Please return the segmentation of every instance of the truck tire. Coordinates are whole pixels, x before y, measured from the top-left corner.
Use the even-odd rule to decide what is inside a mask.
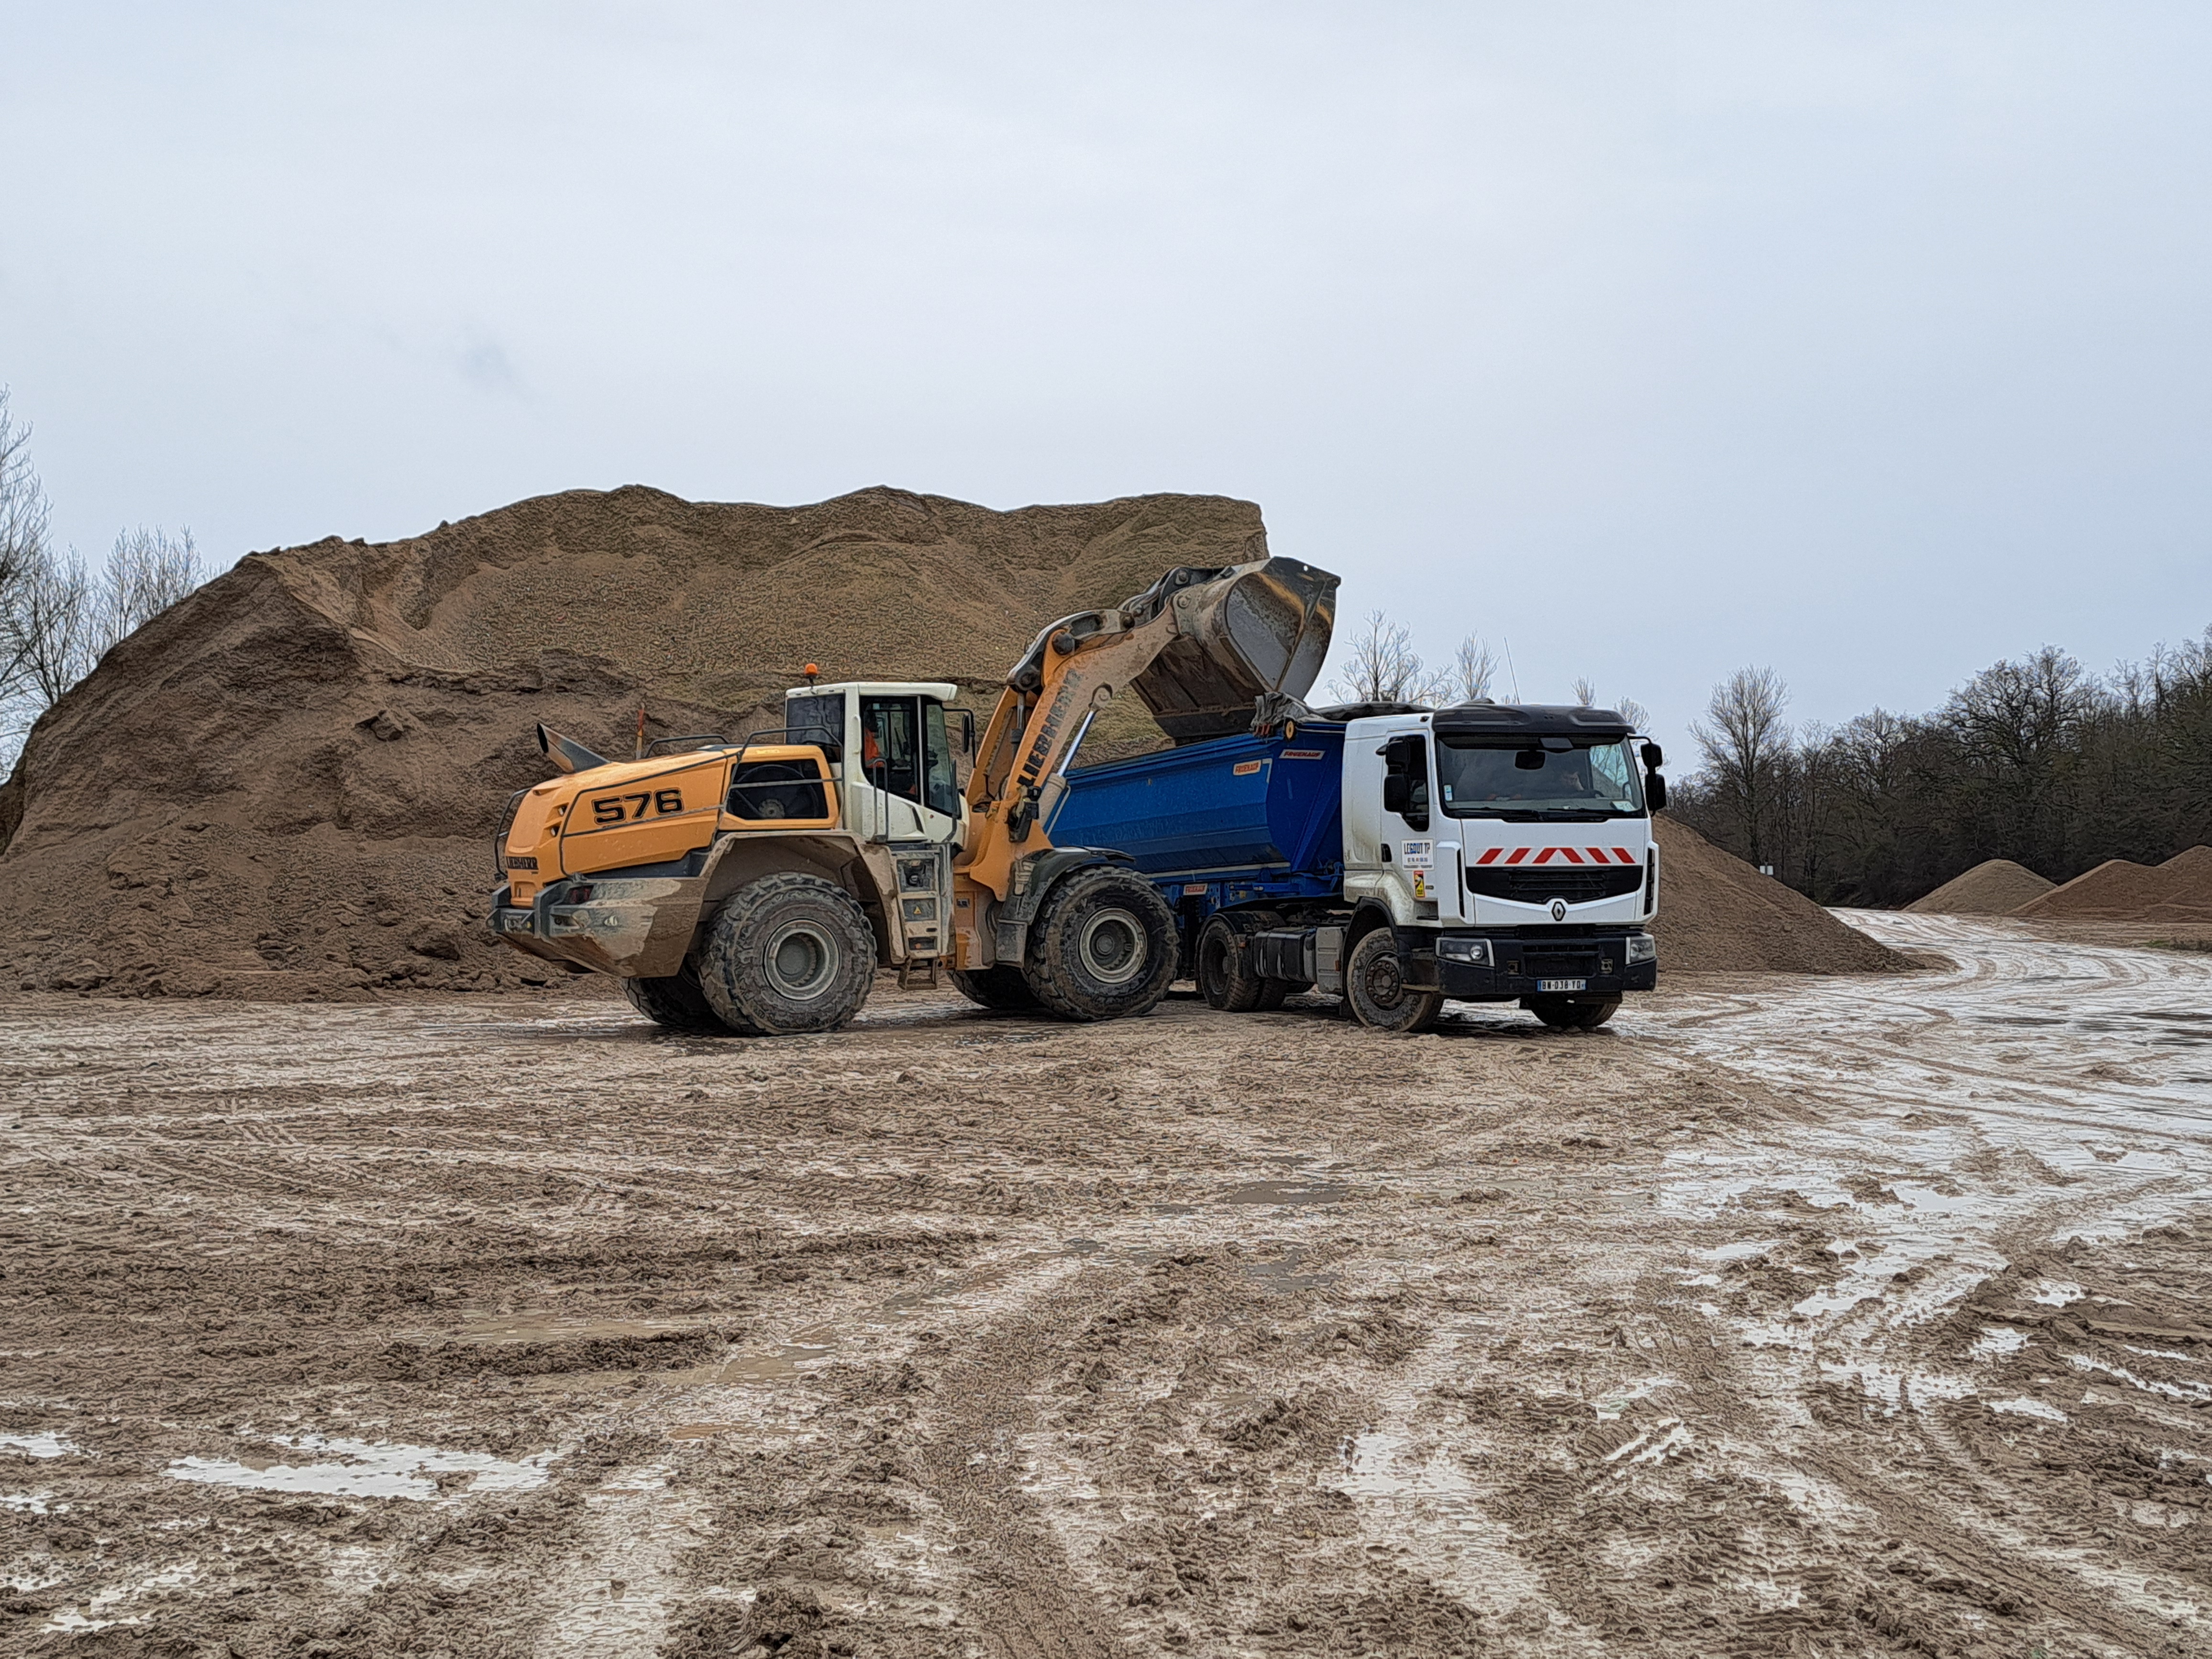
[[[865,913],[849,895],[826,880],[794,872],[761,877],[726,898],[710,921],[699,957],[699,977],[707,1004],[726,1025],[744,1035],[768,1036],[833,1030],[848,1023],[866,1000],[877,964],[875,939]]]
[[[1345,969],[1345,1000],[1357,1019],[1371,1029],[1396,1033],[1419,1032],[1431,1027],[1444,1000],[1440,990],[1417,990],[1407,983],[1393,933],[1389,927],[1378,927],[1360,938]]]
[[[1548,996],[1523,999],[1522,1006],[1550,1028],[1559,1030],[1594,1030],[1604,1024],[1620,1007],[1620,999],[1618,995],[1593,997]]]
[[[636,1012],[669,1030],[712,1035],[730,1035],[730,1031],[708,1005],[691,963],[687,962],[677,975],[653,978],[624,977],[619,981],[626,999]]]
[[[1251,940],[1255,933],[1280,926],[1280,917],[1272,912],[1222,911],[1211,917],[1201,927],[1196,946],[1194,978],[1202,996],[1211,1007],[1227,1012],[1251,1012],[1279,1007],[1290,990],[1289,982],[1260,975],[1255,968]]]
[[[1133,872],[1108,866],[1089,866],[1070,872],[1051,890],[1030,928],[1024,978],[1041,1006],[1064,1018],[1088,1022],[1146,1013],[1160,1001],[1177,974],[1179,942],[1175,914],[1150,883]]]
[[[975,970],[948,970],[953,985],[964,997],[984,1008],[1004,1012],[1034,1011],[1040,1004],[1018,969],[1007,965]]]

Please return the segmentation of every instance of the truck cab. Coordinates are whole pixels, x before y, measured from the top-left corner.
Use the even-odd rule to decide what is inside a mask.
[[[1393,928],[1405,981],[1460,1000],[1519,1000],[1566,1024],[1600,1024],[1623,994],[1655,985],[1657,952],[1647,929],[1657,909],[1658,853],[1651,830],[1645,770],[1659,758],[1654,745],[1639,754],[1630,724],[1614,711],[1589,708],[1480,702],[1352,720],[1345,729],[1343,894],[1355,912]],[[1364,934],[1356,921],[1348,950]]]

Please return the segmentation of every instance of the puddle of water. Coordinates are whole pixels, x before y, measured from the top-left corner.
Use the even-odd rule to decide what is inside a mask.
[[[2111,1376],[2140,1389],[2195,1405],[2200,1405],[2212,1400],[2212,1387],[2202,1384],[2176,1384],[2141,1378],[2124,1368],[2112,1365],[2087,1355],[2067,1355],[2068,1362],[2079,1370]]]
[[[1593,1407],[1595,1417],[1602,1420],[1619,1419],[1630,1404],[1650,1396],[1661,1389],[1675,1386],[1675,1380],[1667,1376],[1656,1376],[1639,1381],[1628,1388],[1597,1402]]]
[[[1677,1419],[1665,1419],[1605,1455],[1605,1462],[1615,1462],[1626,1455],[1632,1464],[1661,1463],[1674,1453],[1695,1443],[1690,1431]]]
[[[43,1515],[50,1512],[50,1501],[53,1497],[52,1491],[42,1491],[18,1493],[0,1493],[0,1509]],[[51,1506],[60,1510],[69,1509],[69,1504],[63,1504]]]
[[[1967,1351],[1971,1359],[1987,1359],[2019,1352],[2027,1346],[2031,1339],[2026,1332],[2010,1326],[1984,1327]]]
[[[1284,1180],[1271,1180],[1241,1184],[1221,1194],[1218,1201],[1227,1203],[1294,1206],[1331,1205],[1345,1201],[1350,1194],[1349,1186],[1339,1183],[1310,1183]]]
[[[517,1462],[434,1448],[311,1435],[270,1437],[271,1443],[295,1449],[331,1454],[332,1461],[295,1464],[259,1458],[213,1459],[190,1456],[171,1463],[163,1473],[179,1480],[252,1489],[352,1497],[434,1499],[441,1494],[436,1474],[466,1475],[468,1493],[528,1490],[546,1483],[553,1450]]]
[[[81,1449],[58,1431],[39,1431],[31,1433],[0,1434],[0,1449],[20,1451],[33,1458],[52,1458],[79,1452]]]
[[[1405,1437],[1390,1431],[1372,1431],[1351,1437],[1339,1449],[1346,1472],[1340,1489],[1353,1497],[1465,1498],[1474,1492],[1470,1479],[1440,1454],[1410,1469],[1401,1468],[1400,1456],[1405,1447]]]

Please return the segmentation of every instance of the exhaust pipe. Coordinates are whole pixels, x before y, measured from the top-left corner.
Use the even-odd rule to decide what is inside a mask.
[[[609,763],[605,758],[581,744],[554,731],[541,722],[535,728],[540,750],[561,772],[566,774],[597,768]]]

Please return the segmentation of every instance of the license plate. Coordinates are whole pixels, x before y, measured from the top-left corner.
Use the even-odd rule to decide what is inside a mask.
[[[1537,989],[1541,993],[1567,993],[1582,992],[1587,990],[1589,981],[1585,979],[1540,979]]]

